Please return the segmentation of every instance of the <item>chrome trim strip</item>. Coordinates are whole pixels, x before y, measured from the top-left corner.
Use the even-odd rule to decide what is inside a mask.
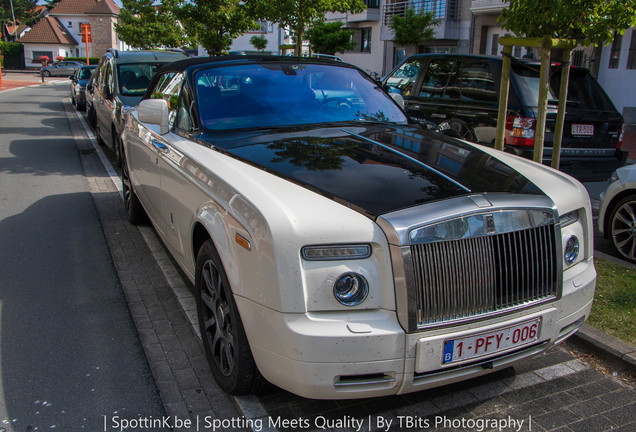
[[[555,206],[551,199],[544,195],[533,195],[498,193],[485,195],[492,204],[487,211],[477,205],[471,196],[464,196],[428,203],[421,206],[408,208],[380,216],[377,221],[384,230],[390,243],[401,246],[410,245],[409,233],[414,230],[451,219],[455,219],[481,213],[492,213],[503,210],[507,211],[516,210],[544,211],[550,209],[553,213],[554,220],[558,222],[558,214]],[[380,220],[384,220],[388,223],[383,225]],[[389,230],[385,229],[387,225],[392,227]]]

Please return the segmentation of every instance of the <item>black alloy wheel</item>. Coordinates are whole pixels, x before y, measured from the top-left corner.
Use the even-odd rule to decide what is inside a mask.
[[[614,206],[609,221],[610,240],[615,249],[622,258],[632,262],[636,262],[636,195],[631,195],[623,199]]]
[[[227,277],[215,248],[209,239],[201,247],[197,257],[196,276],[197,309],[200,330],[206,355],[212,372],[218,384],[227,392],[234,395],[242,395],[256,391],[263,387],[263,379],[258,370],[253,359],[249,345]]]

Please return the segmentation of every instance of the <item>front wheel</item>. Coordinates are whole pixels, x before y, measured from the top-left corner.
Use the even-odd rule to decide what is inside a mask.
[[[636,262],[636,195],[630,195],[619,202],[614,206],[610,216],[609,225],[610,240],[614,248],[621,258],[625,259],[632,262]]]
[[[125,209],[126,217],[129,222],[134,225],[140,225],[148,222],[148,217],[135,192],[130,179],[130,175],[126,159],[125,161],[124,159],[122,169],[122,187]]]
[[[47,70],[46,70],[44,71],[43,72],[43,76],[46,77],[51,77],[51,72]]]
[[[200,249],[197,258],[195,278],[199,326],[207,359],[213,374],[218,384],[227,392],[234,395],[243,395],[259,390],[263,385],[263,379],[259,372],[253,359],[243,325],[225,272],[216,250],[211,241],[207,240]]]

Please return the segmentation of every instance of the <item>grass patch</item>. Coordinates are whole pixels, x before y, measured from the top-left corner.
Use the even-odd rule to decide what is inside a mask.
[[[624,267],[595,257],[595,264],[598,275],[595,298],[588,323],[597,328],[636,347],[636,271]]]

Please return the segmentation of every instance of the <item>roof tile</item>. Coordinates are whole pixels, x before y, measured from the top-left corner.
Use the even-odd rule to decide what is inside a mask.
[[[64,27],[58,19],[50,16],[46,16],[36,23],[31,30],[18,39],[18,42],[23,43],[61,44],[78,45],[78,42],[66,31]]]

